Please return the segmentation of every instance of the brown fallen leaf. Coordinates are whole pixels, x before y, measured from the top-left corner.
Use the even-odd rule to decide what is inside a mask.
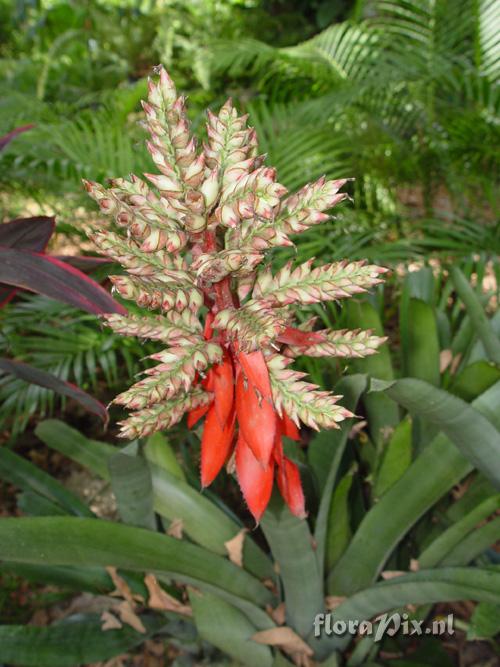
[[[131,603],[125,600],[117,606],[116,610],[122,622],[130,626],[138,632],[144,634],[146,633],[146,629],[138,615],[134,611]]]
[[[105,610],[101,615],[100,619],[102,620],[101,630],[106,631],[116,629],[121,629],[123,626],[119,619],[110,612]]]
[[[48,611],[45,609],[37,609],[32,616],[29,622],[29,625],[41,626],[45,626],[50,624],[50,619]]]
[[[440,368],[440,373],[443,373],[448,367],[451,363],[453,358],[453,352],[449,349],[445,349],[440,352],[439,362]]]
[[[292,656],[304,657],[310,657],[314,654],[312,648],[298,635],[288,626],[282,626],[258,632],[251,637],[255,642],[271,646],[277,646],[287,653]]]
[[[413,572],[417,572],[419,569],[419,562],[417,559],[413,559],[413,557],[410,561],[410,571]]]
[[[245,534],[249,531],[245,528],[243,528],[231,539],[223,543],[228,553],[229,560],[240,567],[243,567],[243,549]]]
[[[362,420],[353,425],[350,430],[348,435],[348,439],[350,440],[354,440],[357,436],[363,432],[368,423],[366,420]]]
[[[75,614],[100,614],[106,611],[112,611],[120,603],[115,598],[103,595],[95,595],[88,593],[84,593],[73,598],[68,606],[57,614],[57,619],[59,620]]]
[[[404,571],[385,571],[381,573],[381,577],[385,580],[389,580],[406,574],[408,573]]]
[[[150,639],[145,641],[145,647],[150,653],[156,657],[163,657],[165,654],[165,643],[161,640],[154,640]]]
[[[117,573],[117,568],[109,566],[106,569],[112,580],[116,588],[116,590],[109,594],[114,597],[123,597],[133,608],[136,601],[144,602],[143,597],[137,594],[133,594],[125,580]]]
[[[149,593],[148,606],[153,609],[164,611],[172,611],[187,616],[192,616],[192,610],[190,606],[182,603],[162,589],[154,574],[147,574],[144,581]]]
[[[125,667],[125,662],[128,658],[129,656],[127,654],[123,654],[125,655],[117,656],[104,663],[101,663],[103,667]]]
[[[175,538],[180,540],[183,536],[183,529],[184,527],[182,518],[173,518],[167,530],[167,535]]]
[[[326,596],[325,601],[325,605],[327,610],[333,610],[340,606],[347,598],[344,596],[336,596],[330,595],[332,596]]]

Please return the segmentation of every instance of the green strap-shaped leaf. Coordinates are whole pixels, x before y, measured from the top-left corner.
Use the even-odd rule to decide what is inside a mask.
[[[375,580],[392,550],[422,515],[450,489],[472,470],[472,466],[462,455],[452,441],[443,434],[439,434],[410,466],[406,472],[367,513],[357,530],[349,546],[330,575],[328,581],[328,591],[333,594],[348,595],[368,586]],[[500,419],[498,408],[500,401],[500,382],[473,402],[475,410],[494,418]],[[459,435],[473,447],[482,441],[482,429],[473,423],[466,423],[464,432]]]
[[[123,628],[103,632],[101,628],[102,623],[98,616],[93,615],[85,620],[70,620],[45,627],[9,625],[0,626],[0,662],[4,664],[19,665],[26,667],[75,667],[75,665],[86,665],[112,658],[138,646],[160,629],[165,623],[164,619],[142,617],[142,621],[146,628],[146,633],[139,633],[126,624]]]
[[[442,561],[442,566],[452,566],[466,564],[470,563],[492,545],[496,543],[500,540],[500,516],[485,524],[465,537],[455,548],[452,552],[445,557]]]
[[[29,491],[24,491],[17,496],[17,508],[21,511],[23,515],[30,516],[65,516],[69,513],[59,505],[35,492]]]
[[[49,447],[56,450],[87,468],[104,479],[109,479],[108,462],[109,457],[116,453],[118,449],[106,443],[89,439],[79,432],[61,421],[53,419],[42,421],[35,429],[35,434]]]
[[[256,579],[244,570],[234,565],[228,560],[190,543],[142,529],[95,519],[84,519],[69,517],[43,517],[39,518],[0,519],[0,559],[14,562],[53,565],[113,566],[139,572],[150,571],[172,576],[182,582],[193,583],[201,587],[205,584],[257,605],[263,605],[272,599],[270,592]]]
[[[440,428],[450,439],[466,458],[486,476],[491,480],[496,487],[500,489],[500,432],[491,422],[472,406],[444,391],[436,388],[423,381],[415,379],[401,379],[387,389],[386,393],[392,398],[411,412],[417,414]]]
[[[309,452],[310,459],[314,456],[317,466],[322,465],[328,472],[323,488],[315,528],[316,551],[320,574],[320,578],[323,580],[326,538],[333,490],[351,426],[352,420],[347,420],[338,431],[319,433],[321,439],[315,447],[312,443],[313,452],[315,448],[317,453]],[[367,378],[363,375],[352,375],[340,381],[335,388],[345,397],[341,400],[345,407],[354,412],[360,397],[366,386]]]
[[[114,590],[115,586],[109,574],[104,567],[86,566],[61,566],[18,563],[3,561],[0,567],[2,573],[8,572],[22,577],[28,580],[45,584],[52,584],[79,592],[86,591],[94,593],[109,594]],[[127,583],[131,590],[146,599],[147,593],[147,588],[140,573],[133,573],[122,569],[119,574]]]
[[[255,642],[251,638],[258,630],[241,611],[218,597],[209,593],[191,590],[189,596],[197,628],[201,637],[231,657],[249,667],[271,667],[273,660],[270,648]]]
[[[434,567],[442,562],[444,558],[453,553],[454,548],[468,535],[474,531],[475,526],[500,508],[500,493],[482,502],[463,518],[443,532],[423,551],[418,560],[421,568],[426,569]]]
[[[468,313],[473,323],[475,329],[483,344],[489,359],[495,363],[500,365],[500,340],[492,328],[484,309],[477,296],[464,275],[457,266],[451,266],[450,272],[453,282],[458,293],[465,305]]]
[[[449,388],[451,392],[466,401],[471,401],[494,384],[500,380],[500,368],[484,359],[470,364],[456,377]]]
[[[325,563],[327,572],[333,567],[347,546],[351,537],[349,495],[356,468],[352,468],[340,481],[336,487],[332,497],[328,523],[327,540],[325,552]]]
[[[479,473],[476,473],[473,477],[461,496],[452,503],[446,510],[444,515],[446,520],[451,523],[455,523],[463,518],[477,506],[484,501],[488,500],[492,496],[496,495],[495,490],[489,480]]]
[[[147,459],[181,480],[185,481],[186,477],[182,468],[176,457],[173,449],[165,435],[158,432],[148,438],[144,447],[144,453]]]
[[[241,526],[200,492],[158,466],[150,464],[153,484],[155,510],[162,516],[170,520],[181,519],[183,523],[183,529],[188,536],[202,546],[217,554],[226,555],[227,551],[224,543],[235,537],[240,530]],[[247,536],[244,541],[243,548],[243,567],[261,579],[274,576],[271,561],[257,545],[251,537]]]
[[[61,508],[63,512],[80,516],[92,517],[93,513],[80,499],[49,475],[7,448],[0,448],[0,477],[9,482],[20,489],[32,492]]]
[[[150,462],[150,467],[152,479],[154,508],[157,513],[170,520],[182,519],[184,532],[194,541],[213,552],[223,555],[227,553],[224,543],[234,537],[242,529],[240,525],[198,491],[165,469]],[[46,445],[60,451],[105,479],[109,479],[108,462],[110,456],[116,453],[116,448],[104,443],[88,440],[77,431],[56,420],[48,420],[41,423],[35,432]],[[244,567],[261,578],[272,577],[274,573],[269,559],[249,536],[244,541],[243,563]]]
[[[416,298],[410,298],[406,314],[408,319],[407,336],[403,341],[403,354],[405,371],[406,375],[424,380],[435,386],[440,386],[440,347],[436,315],[433,307],[424,301]]]
[[[411,604],[424,604],[460,600],[473,600],[489,602],[496,604],[500,603],[500,570],[493,568],[444,568],[433,570],[424,570],[379,583],[352,596],[335,609],[335,621],[368,620],[384,612]],[[315,641],[310,639],[311,646],[316,649],[318,657],[326,656],[332,651],[345,649],[353,637],[348,634],[341,636],[328,636],[324,635]]]
[[[147,462],[140,454],[137,443],[132,443],[109,458],[108,463],[112,487],[117,503],[119,513],[122,520],[128,524],[155,530],[155,518],[153,508],[153,490],[150,469]]]
[[[87,591],[97,593],[111,592],[114,587],[113,583],[109,575],[105,569],[101,567],[83,567],[37,565],[22,563],[15,563],[3,561],[0,567],[2,573],[11,573],[22,577],[30,581],[41,582],[45,584],[54,584],[64,588],[80,591]]]
[[[309,633],[311,625],[311,619],[323,609],[323,584],[316,555],[313,549],[312,537],[307,522],[292,515],[280,498],[274,495],[262,519],[261,525],[278,567],[284,590],[284,597],[286,606],[287,622],[298,633],[304,636]]]
[[[401,477],[408,468],[411,463],[412,457],[412,423],[410,419],[406,418],[398,424],[384,450],[380,466],[376,474],[373,492],[374,497],[378,499]]]
[[[486,602],[481,602],[476,607],[469,622],[469,626],[467,632],[467,640],[485,639],[492,638],[500,632],[500,605],[496,605]]]

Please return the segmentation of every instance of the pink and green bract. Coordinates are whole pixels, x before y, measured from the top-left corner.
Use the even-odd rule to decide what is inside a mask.
[[[189,427],[204,419],[201,449],[201,484],[208,486],[228,461],[235,472],[248,508],[258,522],[268,504],[275,478],[282,495],[294,515],[305,517],[304,497],[297,465],[283,454],[283,436],[298,440],[301,423],[315,429],[334,428],[352,414],[338,403],[339,397],[303,379],[305,374],[291,368],[296,356],[360,357],[373,354],[384,340],[365,330],[314,330],[315,320],[297,325],[296,310],[298,306],[346,298],[378,284],[385,269],[359,261],[314,266],[312,259],[295,267],[292,261],[273,273],[268,263],[270,250],[282,246],[293,246],[291,237],[328,219],[327,212],[348,196],[340,191],[346,180],[319,179],[291,195],[276,179],[276,173],[259,154],[256,133],[227,101],[216,115],[208,111],[207,142],[200,147],[190,132],[184,102],[164,68],[160,68],[158,79],[150,82],[148,101],[143,103],[151,139],[146,144],[159,173],[145,175],[148,182],[135,176],[113,180],[108,188],[85,180],[85,187],[104,213],[113,216],[116,224],[91,234],[101,252],[122,265],[126,274],[111,277],[118,294],[142,307],[140,314],[111,314],[104,317],[114,332],[157,341],[166,347],[151,357],[159,364],[145,371],[142,379],[114,400],[132,412],[121,424],[121,436],[132,439],[148,435],[178,423],[186,412]]]

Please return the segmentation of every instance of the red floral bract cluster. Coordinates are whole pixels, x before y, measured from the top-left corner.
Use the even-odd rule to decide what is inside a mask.
[[[108,188],[85,180],[85,188],[114,223],[90,234],[100,251],[122,265],[125,273],[110,278],[120,296],[137,304],[134,313],[105,315],[106,323],[119,333],[157,341],[167,347],[151,356],[159,364],[144,371],[144,377],[114,400],[132,412],[121,424],[121,436],[135,439],[172,426],[187,413],[190,427],[204,417],[201,451],[201,485],[209,486],[226,462],[235,472],[250,511],[258,521],[266,509],[275,477],[281,493],[294,515],[306,516],[298,466],[283,454],[283,436],[298,440],[300,424],[313,428],[334,428],[351,413],[338,404],[339,397],[305,380],[305,374],[290,367],[296,356],[362,357],[374,353],[383,340],[369,331],[315,330],[315,318],[298,324],[296,308],[303,305],[341,299],[363,292],[380,282],[385,269],[359,261],[314,266],[311,260],[297,266],[290,262],[274,273],[267,261],[272,248],[293,245],[292,237],[329,218],[326,212],[348,196],[339,190],[347,181],[319,179],[291,195],[276,179],[276,170],[264,165],[265,156],[259,155],[256,133],[227,101],[217,115],[208,111],[207,142],[200,147],[190,132],[184,102],[165,70],[160,67],[158,80],[149,84],[149,100],[143,104],[151,139],[146,145],[160,174],[145,174],[152,186],[136,176],[112,180]]]

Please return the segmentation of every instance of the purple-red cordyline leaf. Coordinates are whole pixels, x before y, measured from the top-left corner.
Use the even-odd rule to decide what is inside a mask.
[[[10,141],[20,134],[29,130],[36,126],[33,124],[28,124],[23,126],[19,126],[10,132],[0,137],[0,150],[4,149]]]
[[[16,219],[4,224],[0,224],[0,246],[3,246],[20,249],[25,249],[40,252],[44,251],[53,232],[55,223],[55,218],[46,216],[37,216],[33,217]],[[8,285],[0,284],[0,307],[6,304],[14,297],[18,290]]]
[[[245,379],[243,373],[239,372],[236,383],[236,410],[239,427],[241,433],[260,465],[264,467],[268,465],[272,453],[277,424],[277,415],[273,406],[268,399],[257,395],[254,385],[249,381]]]
[[[255,457],[240,431],[236,448],[236,458],[235,456],[237,478],[243,495],[249,509],[258,524],[268,504],[272,492],[274,472],[274,460],[270,461],[268,466],[264,469]]]
[[[42,294],[77,307],[94,314],[113,313],[126,314],[126,309],[118,303],[97,283],[75,268],[58,260],[39,253],[0,246],[0,281],[16,287]]]
[[[54,230],[55,222],[55,218],[47,216],[37,216],[26,218],[19,218],[0,225],[0,245],[3,246],[32,250],[40,252],[45,249]]]
[[[101,418],[106,426],[108,422],[108,413],[105,406],[77,386],[62,380],[47,372],[22,362],[3,358],[0,358],[0,371],[12,374],[25,381],[45,388],[70,398],[76,401],[86,409]]]
[[[51,255],[52,257],[81,271],[87,273],[103,266],[112,264],[113,262],[105,258],[90,256],[57,255]]]
[[[201,481],[202,487],[208,486],[214,479],[220,471],[229,455],[233,441],[235,426],[235,417],[234,412],[229,416],[228,421],[221,426],[214,404],[208,411],[205,421],[201,445]]]

